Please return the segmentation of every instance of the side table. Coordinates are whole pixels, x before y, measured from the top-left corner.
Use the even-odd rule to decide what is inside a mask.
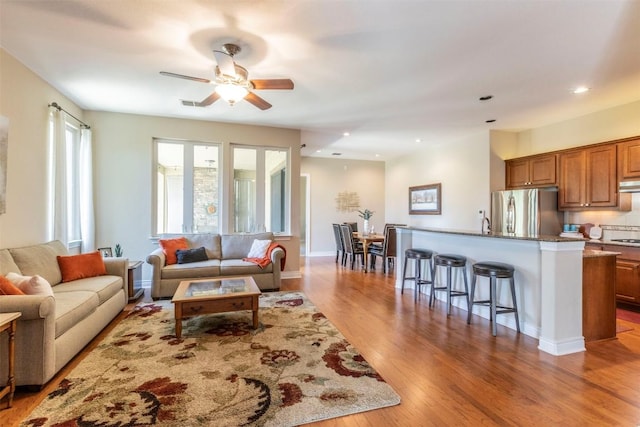
[[[0,333],[8,330],[8,377],[7,384],[3,387],[0,388],[0,400],[6,396],[8,396],[8,407],[11,408],[15,389],[14,365],[15,361],[15,332],[17,323],[17,319],[21,316],[21,312],[11,312],[9,313],[0,313]]]
[[[144,291],[142,287],[142,269],[143,261],[129,261],[128,272],[128,293],[129,297],[128,301],[131,302],[138,299],[142,295]]]

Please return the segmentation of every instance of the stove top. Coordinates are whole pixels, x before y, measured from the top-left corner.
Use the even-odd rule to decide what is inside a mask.
[[[611,239],[611,241],[616,242],[631,243],[636,244],[640,244],[640,239]]]

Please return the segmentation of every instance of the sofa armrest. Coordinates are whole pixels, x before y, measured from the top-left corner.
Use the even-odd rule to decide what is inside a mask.
[[[110,257],[104,259],[106,270],[108,275],[118,276],[122,278],[123,282],[123,288],[125,292],[127,299],[129,298],[128,291],[128,272],[129,260],[126,258],[117,258]]]
[[[272,262],[274,266],[274,271],[277,267],[279,270],[280,266],[280,260],[285,257],[285,252],[282,248],[278,247],[276,247],[271,253],[271,262]]]
[[[161,248],[157,248],[151,253],[146,257],[146,262],[151,265],[152,269],[151,280],[151,298],[158,298],[162,296],[158,294],[160,287],[161,271],[165,264],[165,255]]]
[[[43,319],[55,315],[55,300],[53,296],[45,295],[5,295],[0,301],[0,312],[6,313],[9,312],[21,312],[22,314],[20,320],[28,320]]]

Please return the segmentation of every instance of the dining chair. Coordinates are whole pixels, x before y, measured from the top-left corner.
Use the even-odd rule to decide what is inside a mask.
[[[341,230],[343,239],[345,253],[350,256],[351,266],[352,271],[355,265],[356,257],[360,256],[362,265],[364,262],[364,251],[362,246],[357,245],[354,239],[352,230],[348,224],[343,224],[340,226]]]
[[[344,244],[340,228],[340,224],[332,224],[336,246],[336,263],[338,263],[338,259],[341,258],[341,265],[345,266],[347,255],[344,248]]]
[[[387,269],[395,266],[395,259],[397,255],[396,240],[396,227],[390,226],[386,228],[384,243],[379,247],[370,246],[368,256],[372,257],[370,267],[375,270],[376,257],[381,257],[382,261],[383,273],[387,273]]]

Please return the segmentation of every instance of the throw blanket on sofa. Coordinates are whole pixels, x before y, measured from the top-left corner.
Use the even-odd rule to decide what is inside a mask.
[[[284,271],[286,260],[286,249],[281,245],[276,242],[272,242],[269,246],[263,258],[243,258],[243,261],[252,262],[256,264],[261,268],[263,268],[268,265],[271,261],[271,254],[273,250],[277,248],[281,248],[284,252],[284,256],[280,259],[280,267],[281,271]]]

